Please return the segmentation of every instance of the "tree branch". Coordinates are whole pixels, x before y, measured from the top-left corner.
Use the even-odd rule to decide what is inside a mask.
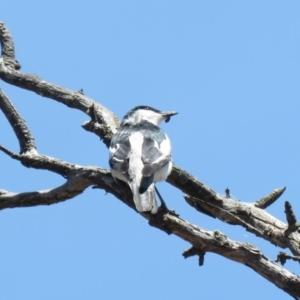
[[[256,272],[296,299],[300,298],[300,278],[292,273],[279,266],[270,260],[255,247],[249,244],[242,243],[233,241],[229,239],[223,234],[217,231],[212,232],[204,230],[178,217],[168,214],[164,214],[163,219],[163,223],[166,228],[174,234],[192,244],[194,249],[198,249],[198,253],[203,256],[205,252],[212,252],[223,256],[227,258],[246,265],[251,268]],[[187,256],[191,256],[189,252]]]
[[[272,204],[283,194],[286,189],[286,187],[282,187],[284,188],[276,189],[273,191],[268,195],[255,202],[254,205],[259,208],[264,209],[271,205]]]
[[[0,108],[3,112],[8,120],[16,135],[19,141],[20,147],[20,153],[33,152],[37,151],[36,150],[36,146],[35,141],[25,122],[21,116],[19,114],[13,105],[6,96],[0,88]]]
[[[11,36],[4,24],[0,21],[0,38],[2,50],[1,53],[2,56],[0,60],[0,78],[5,82],[36,93],[41,96],[53,99],[71,108],[74,108],[80,110],[91,117],[93,122],[98,122],[97,130],[93,131],[96,134],[101,138],[107,147],[108,147],[112,136],[116,131],[119,126],[119,122],[116,116],[109,110],[100,104],[83,95],[81,91],[75,92],[54,84],[49,83],[34,75],[19,72],[14,59],[14,44]],[[82,128],[86,128],[85,124]],[[87,128],[92,128],[91,126]]]
[[[1,151],[8,155],[12,158],[21,162],[25,167],[39,169],[47,170],[61,175],[66,178],[72,175],[72,172],[77,170],[81,168],[81,166],[73,164],[68,163],[64,161],[47,156],[41,155],[37,152],[33,153],[32,152],[20,154],[15,153],[11,151],[0,145],[0,151]]]
[[[225,222],[230,224],[243,226],[247,231],[251,232],[260,237],[261,237],[275,245],[284,248],[289,248],[294,255],[300,255],[300,236],[298,232],[291,233],[287,236],[286,231],[286,225],[263,210],[258,208],[254,205],[249,203],[245,203],[216,195],[215,199],[204,200],[194,197],[186,195],[184,200],[197,210],[217,218]]]
[[[287,201],[285,203],[285,211],[286,217],[288,224],[288,225],[285,232],[287,236],[288,235],[289,236],[291,232],[295,232],[299,230],[300,224],[296,222],[298,221],[297,220],[292,208],[291,204]]]
[[[0,150],[27,167],[46,170],[57,173],[67,179],[64,184],[56,188],[44,191],[17,194],[0,190],[0,209],[52,204],[70,199],[81,193],[89,186],[102,189],[111,193],[131,208],[135,209],[132,199],[132,194],[127,184],[114,180],[107,170],[94,167],[84,167],[39,154],[36,150],[34,140],[24,121],[4,94],[0,93],[1,108],[15,131],[20,143],[21,154],[16,154],[0,145]],[[198,210],[231,224],[239,224],[260,237],[284,248],[289,247],[294,254],[299,254],[299,235],[297,231],[287,231],[287,226],[261,209],[272,203],[283,193],[284,189],[274,192],[253,204],[249,204],[235,201],[229,198],[229,190],[226,197],[223,197],[202,183],[189,173],[176,166],[175,165],[167,181],[188,195],[184,197],[188,203]],[[300,278],[279,266],[260,253],[259,249],[249,244],[239,243],[231,240],[225,235],[218,231],[206,231],[170,213],[160,212],[154,215],[149,213],[140,214],[148,220],[149,224],[170,234],[172,233],[189,242],[193,247],[189,250],[184,252],[184,257],[199,255],[199,265],[203,264],[205,252],[213,252],[235,261],[246,265],[271,282],[295,298],[300,298]],[[111,138],[119,126],[120,122],[112,112],[98,103],[83,95],[82,90],[75,92],[45,81],[34,75],[24,74],[17,70],[21,67],[15,59],[13,42],[10,34],[2,22],[0,22],[0,40],[2,48],[2,56],[0,60],[0,78],[6,82],[57,101],[71,108],[78,109],[90,116],[91,120],[84,123],[83,128],[94,133],[104,140],[104,144],[108,146]],[[289,225],[296,224],[291,208],[286,205]]]
[[[112,194],[130,207],[135,209],[131,192],[127,185],[121,182],[117,182],[111,177],[111,173],[106,170],[94,167],[80,167],[74,169],[71,177],[62,185],[56,188],[48,190],[34,192],[16,193],[0,190],[0,211],[7,208],[28,207],[42,205],[49,205],[71,199],[82,193],[87,188],[91,186],[105,190],[107,192]]]
[[[7,67],[18,70],[22,67],[20,65],[15,59],[14,43],[9,31],[8,30],[5,26],[3,22],[0,21],[0,40],[2,52],[1,53]]]
[[[293,256],[286,254],[288,253],[283,252],[279,252],[278,256],[277,254],[277,260],[276,258],[275,262],[280,262],[282,266],[283,265],[285,264],[287,259],[293,260],[294,261],[298,261],[300,264],[300,256]]]
[[[49,205],[58,203],[75,197],[83,192],[87,187],[91,185],[89,181],[84,179],[80,177],[75,176],[69,180],[65,183],[59,187],[50,190],[46,190],[34,192],[18,193],[13,193],[1,190],[0,191],[0,210],[7,208],[24,207],[29,207],[41,205]]]

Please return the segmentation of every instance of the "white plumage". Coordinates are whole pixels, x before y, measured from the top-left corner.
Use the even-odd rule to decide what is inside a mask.
[[[123,119],[119,131],[113,136],[109,150],[110,157],[109,162],[113,176],[128,183],[132,191],[136,209],[140,212],[150,212],[154,214],[158,211],[158,206],[155,195],[155,182],[166,180],[172,169],[171,152],[171,145],[168,137],[158,126],[164,119],[167,123],[172,116],[178,113],[173,111],[167,112],[162,112],[147,106],[138,106],[127,113]]]

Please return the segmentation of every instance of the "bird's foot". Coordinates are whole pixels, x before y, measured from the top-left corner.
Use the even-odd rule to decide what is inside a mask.
[[[170,210],[166,205],[164,201],[158,209],[158,212],[163,213],[168,213],[174,216],[179,217],[179,213],[178,215],[174,210]]]
[[[158,208],[158,212],[163,213],[168,213],[174,216],[179,217],[179,215],[174,212],[176,211],[168,209],[168,207],[167,207],[165,202],[160,194],[158,190],[155,185],[155,190],[160,200],[161,204],[162,205]]]

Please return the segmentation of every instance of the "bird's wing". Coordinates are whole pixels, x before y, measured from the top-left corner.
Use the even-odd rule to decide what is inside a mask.
[[[170,143],[168,138],[161,130],[160,134],[163,133],[164,137],[160,140],[158,137],[154,138],[151,136],[149,137],[145,137],[143,142],[142,149],[142,159],[144,166],[142,170],[142,174],[144,177],[148,177],[152,175],[166,164],[171,161],[171,154]]]
[[[126,134],[126,132],[119,131],[112,139],[111,144],[109,150],[110,157],[109,160],[109,164],[111,168],[122,173],[126,174],[128,173],[129,163],[130,144],[128,138],[128,134]]]

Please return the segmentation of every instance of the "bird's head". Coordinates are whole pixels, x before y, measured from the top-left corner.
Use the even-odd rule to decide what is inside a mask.
[[[170,121],[171,116],[178,114],[178,112],[172,111],[163,112],[148,106],[137,106],[128,112],[124,117],[122,121],[121,126],[126,125],[135,125],[143,121],[147,121],[153,123],[153,124],[158,126],[164,119],[166,123]]]

